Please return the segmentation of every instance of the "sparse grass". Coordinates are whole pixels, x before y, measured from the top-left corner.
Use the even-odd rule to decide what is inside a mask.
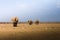
[[[60,38],[60,23],[41,23],[38,25],[34,24],[30,25],[26,23],[24,24],[21,23],[20,25],[19,23],[17,27],[13,27],[13,25],[11,24],[0,24],[0,40],[55,40],[53,39],[57,40],[60,39],[59,36]]]

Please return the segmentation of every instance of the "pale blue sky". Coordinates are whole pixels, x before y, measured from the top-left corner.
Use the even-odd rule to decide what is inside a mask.
[[[43,22],[47,22],[45,21],[49,22],[47,21],[51,22],[49,21],[54,22],[60,22],[60,0],[0,0],[0,21],[5,22],[10,22],[11,17],[17,16],[18,18],[19,16],[19,21],[26,21],[30,19],[31,20],[36,20],[37,19]]]

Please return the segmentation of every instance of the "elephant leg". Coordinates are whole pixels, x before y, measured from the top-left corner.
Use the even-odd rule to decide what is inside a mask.
[[[17,23],[16,22],[12,24],[14,25],[12,26],[17,27]]]

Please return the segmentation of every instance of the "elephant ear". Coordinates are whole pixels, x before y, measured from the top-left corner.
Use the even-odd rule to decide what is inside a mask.
[[[12,23],[14,20],[15,22],[14,18],[15,17],[11,18]]]
[[[17,21],[18,23],[18,17],[12,17],[11,20],[11,22]],[[16,20],[15,21],[15,19],[16,19]]]
[[[16,18],[16,21],[18,21],[18,17],[14,17]]]

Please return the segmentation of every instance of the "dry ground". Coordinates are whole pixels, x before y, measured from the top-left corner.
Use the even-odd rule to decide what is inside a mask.
[[[12,25],[14,24],[0,24],[0,40],[60,40],[60,23],[41,23],[37,25],[35,24],[30,25],[26,23],[25,24],[21,23],[20,25],[19,23],[17,27],[13,27]]]

